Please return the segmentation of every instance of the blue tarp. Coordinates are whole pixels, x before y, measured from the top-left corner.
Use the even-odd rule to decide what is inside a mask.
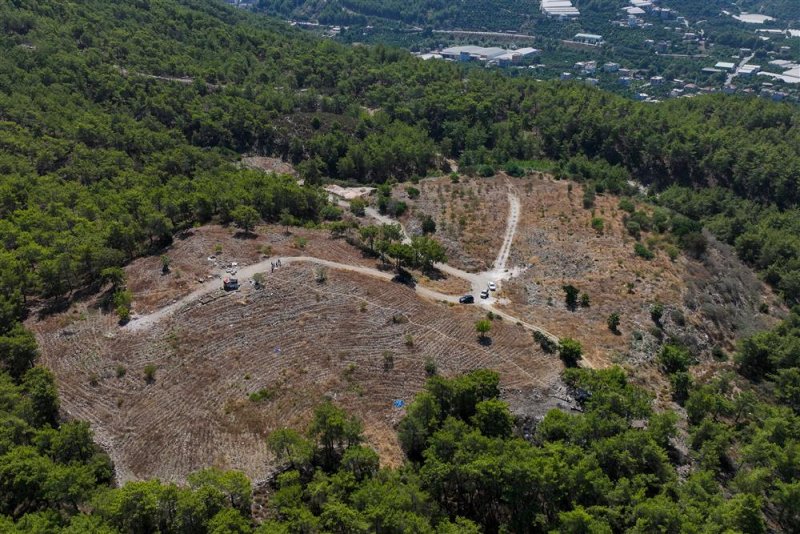
[[[397,408],[403,408],[405,405],[405,401],[403,400],[398,399],[393,402],[394,407]]]

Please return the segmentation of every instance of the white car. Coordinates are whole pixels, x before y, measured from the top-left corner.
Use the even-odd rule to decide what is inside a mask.
[[[489,297],[489,291],[487,290],[483,290],[482,292],[481,290],[480,297],[483,299],[488,299]]]
[[[489,290],[494,291],[496,291],[497,287],[495,283],[494,282],[490,282],[488,285]]]

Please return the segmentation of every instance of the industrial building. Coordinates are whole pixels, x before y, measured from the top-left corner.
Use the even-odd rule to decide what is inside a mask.
[[[602,36],[596,34],[578,33],[573,37],[573,42],[594,46],[599,46],[605,43]]]
[[[574,6],[570,0],[541,0],[541,11],[549,18],[556,18],[561,20],[565,19],[576,18],[580,16],[579,10]]]
[[[538,54],[540,51],[534,48],[523,48],[512,50],[495,47],[465,46],[456,46],[441,50],[438,54],[445,59],[460,61],[480,61],[497,64],[502,66],[519,62],[524,58]]]

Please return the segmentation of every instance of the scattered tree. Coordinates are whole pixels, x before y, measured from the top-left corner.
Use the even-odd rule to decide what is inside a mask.
[[[436,232],[437,227],[435,222],[433,218],[429,215],[425,215],[421,220],[421,229],[424,234],[432,234]]]
[[[289,227],[299,225],[299,220],[286,209],[283,209],[280,214],[280,223],[284,228],[284,233],[288,235],[290,232]]]
[[[569,338],[565,338],[560,341],[559,348],[559,354],[566,367],[576,367],[580,359],[582,359],[582,347],[579,341]]]
[[[650,314],[651,318],[656,325],[660,327],[662,326],[661,323],[664,311],[664,306],[660,303],[656,303],[651,306],[650,310]]]
[[[235,224],[238,228],[242,229],[245,234],[251,234],[256,225],[261,218],[259,213],[256,209],[248,205],[242,204],[231,210],[231,216]]]
[[[620,323],[620,315],[618,312],[614,312],[609,315],[607,320],[607,324],[609,328],[613,333],[618,334],[620,330],[618,330]]]
[[[155,380],[155,374],[157,369],[155,365],[149,364],[144,367],[144,377],[145,381],[149,384],[153,383]]]
[[[604,231],[604,220],[599,217],[593,217],[591,221],[591,226],[595,231],[598,235],[602,235]]]
[[[481,340],[485,340],[486,336],[490,331],[492,326],[490,321],[486,319],[481,319],[476,322],[475,327],[476,330],[479,334]]]
[[[323,266],[317,266],[314,271],[315,273],[315,281],[319,284],[324,284],[328,279],[327,268]]]
[[[363,217],[366,212],[367,203],[364,199],[360,198],[355,198],[350,201],[350,211],[355,215],[359,217]]]
[[[577,306],[578,296],[580,292],[575,286],[571,285],[565,285],[561,287],[565,293],[565,300],[567,308],[574,311]]]

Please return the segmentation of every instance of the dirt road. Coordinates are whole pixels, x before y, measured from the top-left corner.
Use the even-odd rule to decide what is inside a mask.
[[[497,301],[492,291],[489,299],[479,299],[479,293],[488,287],[489,282],[501,284],[503,280],[509,278],[514,274],[506,267],[520,217],[521,203],[510,181],[508,187],[509,212],[506,229],[503,241],[492,269],[479,273],[469,273],[446,264],[435,264],[436,268],[445,273],[467,281],[471,284],[473,297],[476,297],[476,305],[520,325],[529,330],[539,332],[557,342],[558,337],[538,326],[525,322],[518,318],[496,308]],[[255,264],[240,268],[236,276],[242,281],[252,278],[255,274],[267,272],[278,259],[282,264],[297,263],[312,263],[334,269],[348,271],[389,281],[395,277],[392,273],[372,268],[335,262],[308,256],[272,257]],[[181,299],[151,314],[136,317],[127,324],[125,328],[132,331],[147,329],[168,317],[183,307],[196,301],[208,294],[221,289],[220,278],[225,275],[220,270],[219,277],[205,283]],[[418,295],[432,300],[458,304],[459,295],[449,295],[416,284],[414,290]],[[366,215],[382,223],[389,224],[398,224],[402,230],[404,243],[410,243],[410,238],[402,225],[389,217],[382,215],[372,208],[367,208]]]
[[[308,256],[297,256],[295,257],[271,257],[252,265],[242,267],[235,276],[242,281],[252,278],[256,274],[270,271],[272,264],[280,260],[281,264],[302,263],[311,263],[335,269],[353,272],[372,277],[390,281],[394,278],[394,273],[361,266],[340,263]],[[134,317],[125,328],[132,331],[143,330],[151,327],[183,307],[196,301],[208,294],[221,289],[221,278],[226,274],[220,271],[214,279],[206,282],[190,293],[177,301],[148,315]],[[458,296],[449,295],[418,285],[414,289],[417,294],[433,300],[458,303]]]

